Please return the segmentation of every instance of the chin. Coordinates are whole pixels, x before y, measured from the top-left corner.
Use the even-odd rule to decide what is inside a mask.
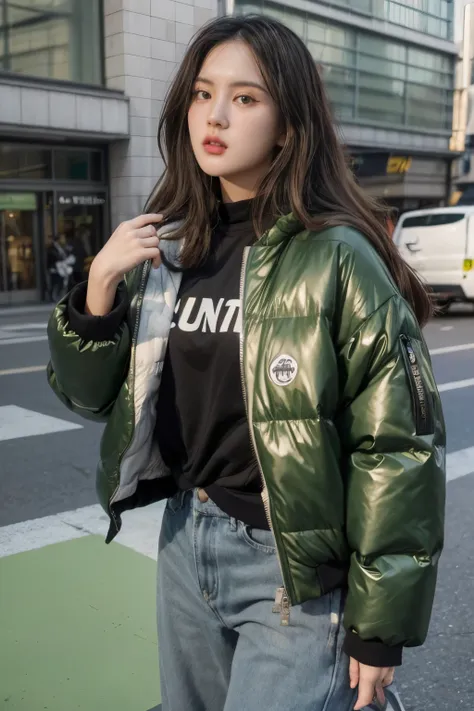
[[[202,163],[200,163],[200,167],[203,173],[210,177],[222,177],[222,170],[208,166]]]
[[[200,167],[203,172],[210,177],[225,178],[235,173],[231,170],[227,170],[221,166],[211,165],[206,161],[202,161],[198,163]]]

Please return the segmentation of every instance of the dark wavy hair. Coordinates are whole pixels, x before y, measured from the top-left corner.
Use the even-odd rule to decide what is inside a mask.
[[[276,153],[267,173],[262,179],[253,207],[253,220],[257,236],[263,233],[264,215],[269,212],[276,216],[292,212],[305,228],[320,230],[331,226],[346,225],[355,228],[369,239],[386,264],[401,293],[410,304],[421,324],[426,323],[432,312],[432,305],[426,289],[416,274],[403,260],[388,234],[387,223],[388,209],[367,195],[357,183],[347,163],[345,154],[337,135],[331,110],[323,83],[311,54],[301,39],[291,30],[276,20],[261,15],[249,15],[238,17],[222,17],[209,22],[193,38],[168,92],[159,124],[158,142],[165,169],[147,203],[147,210],[163,214],[165,222],[178,218],[184,221],[173,238],[186,237],[181,259],[184,269],[199,264],[208,251],[218,205],[219,181],[205,174],[198,165],[191,146],[187,117],[195,81],[209,52],[219,44],[233,40],[243,40],[251,49],[270,93],[279,109],[286,134],[286,143]]]

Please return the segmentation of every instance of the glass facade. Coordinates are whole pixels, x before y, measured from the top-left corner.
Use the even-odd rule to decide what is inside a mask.
[[[65,290],[84,278],[96,253],[100,250],[108,230],[108,194],[106,182],[106,149],[98,147],[70,147],[10,142],[0,143],[0,304],[47,299],[56,300]],[[73,263],[67,273],[60,274],[56,264],[67,258]]]
[[[364,14],[426,34],[445,39],[452,39],[453,27],[453,0],[334,0],[330,3],[335,6],[340,6],[358,13]]]
[[[0,192],[0,298],[2,292],[13,292],[37,289],[37,272],[35,265],[34,243],[35,239],[37,200],[35,194],[5,194]]]
[[[0,70],[44,78],[63,80],[95,85],[103,84],[102,57],[102,31],[101,27],[102,7],[101,0],[0,0]]]
[[[239,14],[259,12],[279,19],[301,36],[321,69],[338,120],[350,120],[402,127],[447,131],[451,130],[454,58],[428,49],[420,48],[383,36],[379,36],[348,25],[338,25],[307,13],[300,13],[293,9],[261,0],[251,3],[236,3],[236,10]],[[378,5],[378,0],[347,0],[346,5],[362,7]],[[429,0],[430,7],[436,5],[452,5],[446,0]],[[412,0],[410,8],[427,5],[426,0]],[[379,4],[384,7],[404,4],[386,1]]]
[[[47,147],[18,143],[0,143],[0,180],[27,180],[46,179],[60,181],[77,181],[104,182],[105,176],[103,151],[85,148]]]

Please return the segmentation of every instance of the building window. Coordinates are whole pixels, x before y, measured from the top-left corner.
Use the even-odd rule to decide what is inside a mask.
[[[453,0],[331,0],[331,5],[376,18],[426,34],[449,40],[453,40],[453,19],[454,9]],[[235,0],[238,12],[263,12],[268,15],[274,14],[274,6],[270,0],[255,0],[249,3],[244,0]],[[283,8],[280,13],[284,13]]]
[[[43,0],[39,2],[32,0],[0,0],[0,69],[25,75],[97,85],[103,83],[102,68],[101,4],[98,0]]]
[[[453,33],[453,0],[418,0],[414,2],[410,0],[373,0],[373,10],[372,14],[395,24],[409,28],[413,30],[445,39],[452,39]]]
[[[21,144],[0,143],[0,180],[27,180],[48,179],[52,178],[51,152],[49,150]]]
[[[89,153],[85,150],[69,150],[54,150],[54,176],[56,180],[64,180],[87,181],[89,177]]]
[[[298,31],[321,70],[335,113],[339,119],[358,119],[395,126],[447,131],[451,129],[454,58],[431,50],[412,47],[402,41],[381,37],[357,28],[336,24],[286,6],[273,4],[264,0],[241,4],[236,0],[236,12],[240,14],[258,12],[272,16]],[[416,20],[415,10],[407,6],[408,1],[370,0],[371,14],[395,12],[394,5],[398,7],[398,24]],[[450,17],[450,0],[434,0],[429,11]],[[336,0],[352,8],[362,9],[362,0]]]
[[[86,181],[101,183],[105,182],[104,167],[104,152],[98,149],[46,147],[30,145],[19,143],[0,143],[0,180],[54,180],[60,182],[71,181],[82,182]]]

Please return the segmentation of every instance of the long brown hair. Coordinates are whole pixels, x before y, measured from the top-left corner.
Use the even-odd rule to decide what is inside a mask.
[[[286,143],[276,154],[268,171],[261,183],[253,207],[253,219],[257,236],[262,236],[264,214],[280,215],[291,211],[305,228],[320,230],[329,226],[346,225],[356,228],[369,239],[386,264],[401,293],[411,305],[420,323],[425,324],[432,312],[431,302],[423,285],[415,273],[403,260],[388,234],[387,225],[388,210],[366,194],[357,184],[347,164],[344,152],[335,130],[332,113],[321,78],[309,50],[294,32],[276,20],[258,15],[248,15],[241,17],[224,17],[211,21],[197,33],[190,45],[168,92],[159,124],[158,141],[165,169],[147,204],[147,210],[164,214],[164,220],[181,218],[184,222],[173,238],[186,237],[181,259],[184,267],[194,266],[204,258],[208,250],[218,203],[218,179],[206,175],[200,168],[194,156],[189,135],[187,117],[196,78],[207,55],[217,45],[232,40],[245,41],[252,50],[268,89],[280,111],[286,132]]]

